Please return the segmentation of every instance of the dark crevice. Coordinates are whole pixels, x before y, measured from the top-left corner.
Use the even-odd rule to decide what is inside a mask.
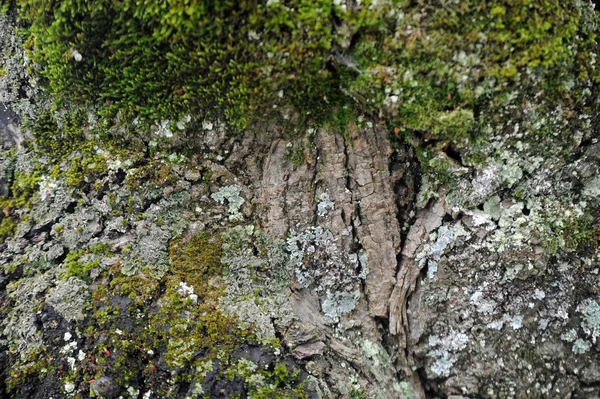
[[[44,234],[44,233],[48,234],[50,233],[52,229],[53,223],[51,220],[50,222],[34,227],[23,237],[29,240],[34,240],[34,238],[38,237]]]
[[[56,258],[55,259],[56,264],[60,264],[64,262],[69,252],[69,250],[65,250],[61,255]]]
[[[158,196],[154,198],[148,198],[148,201],[143,204],[144,205],[143,207],[140,211],[140,213],[144,213],[149,210],[151,206],[159,203],[162,198],[162,196]]]
[[[427,376],[424,368],[420,368],[415,371],[415,375],[420,379],[425,395],[426,399],[444,399],[448,397],[445,393],[440,390],[438,385],[436,381],[429,378]]]
[[[65,210],[65,213],[69,214],[73,214],[75,211],[77,206],[77,202],[72,202],[68,204]]]
[[[125,179],[127,175],[126,171],[125,171],[122,169],[118,169],[115,175],[115,183],[119,186],[121,186]]]
[[[459,151],[452,145],[448,145],[444,150],[445,154],[451,159],[455,161],[461,166],[465,166],[463,163],[462,157]]]
[[[315,160],[315,164],[313,169],[313,173],[311,179],[311,186],[310,186],[312,197],[313,203],[315,206],[317,202],[316,195],[316,189],[318,169],[318,164],[320,156],[320,152],[318,148],[316,148]],[[317,214],[315,211],[312,216],[312,219],[311,224],[313,225],[317,225]]]
[[[191,387],[191,383],[189,383],[184,381],[179,383],[179,387],[177,393],[177,398],[182,398],[186,397],[190,387]]]
[[[390,179],[394,179],[393,184],[396,206],[396,217],[400,228],[401,238],[400,247],[396,256],[396,267],[395,274],[398,273],[403,260],[402,249],[410,230],[407,226],[414,222],[416,215],[412,212],[413,210],[420,184],[420,174],[419,165],[411,148],[404,143],[396,142],[394,151],[389,162]],[[398,336],[390,336],[389,331],[389,321],[378,319],[384,329],[383,340],[385,347],[393,356],[395,366],[398,379],[402,380],[419,378],[421,387],[425,383],[425,379],[413,372],[414,376],[407,375],[409,369],[412,356],[410,344],[402,350]],[[406,301],[410,302],[410,294]],[[419,390],[417,383],[414,388]],[[427,269],[420,272],[426,273]]]
[[[405,241],[408,230],[403,228],[415,215],[411,215],[419,188],[420,182],[419,164],[415,161],[413,151],[402,143],[399,147],[394,150],[389,163],[390,178],[395,178],[393,189],[395,195],[397,211],[396,217],[401,231],[401,243]]]

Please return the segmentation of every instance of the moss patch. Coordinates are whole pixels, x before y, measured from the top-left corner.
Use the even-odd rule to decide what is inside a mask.
[[[377,2],[363,1],[360,6],[335,5],[330,1],[293,0],[268,2],[234,1],[208,2],[172,2],[161,5],[100,2],[75,4],[65,1],[19,0],[22,17],[32,25],[28,31],[35,47],[34,58],[42,67],[40,72],[56,95],[102,105],[104,114],[113,115],[117,111],[153,122],[175,123],[189,113],[206,118],[224,118],[232,127],[243,127],[258,119],[287,121],[343,119],[346,107],[379,114],[384,109],[393,126],[404,132],[419,132],[435,139],[461,141],[476,133],[477,113],[495,97],[501,97],[507,89],[541,77],[540,86],[551,97],[562,103],[566,77],[599,82],[600,74],[593,66],[597,42],[597,17],[592,9],[577,2],[548,2],[533,0],[429,4],[400,1]]]

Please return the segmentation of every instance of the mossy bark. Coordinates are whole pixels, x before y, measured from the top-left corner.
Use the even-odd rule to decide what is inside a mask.
[[[6,108],[0,152],[0,396],[13,398],[102,397],[145,398],[249,397],[254,398],[527,398],[599,396],[600,311],[599,288],[600,149],[598,75],[595,65],[597,14],[588,4],[543,4],[534,1],[427,5],[405,2],[323,3],[319,11],[302,1],[260,3],[262,17],[244,24],[256,3],[222,3],[211,21],[203,7],[187,10],[206,25],[220,27],[234,8],[237,23],[227,27],[226,53],[212,52],[226,60],[238,33],[241,44],[284,34],[283,47],[307,40],[288,63],[268,54],[277,41],[269,42],[263,58],[252,59],[254,68],[274,66],[275,77],[252,95],[271,111],[256,117],[213,110],[242,103],[257,111],[244,89],[212,104],[199,81],[181,92],[178,77],[164,81],[171,89],[138,85],[143,76],[130,71],[117,81],[93,68],[114,68],[110,60],[131,62],[144,70],[163,58],[186,32],[167,29],[181,22],[176,3],[169,11],[149,3],[126,8],[116,21],[138,18],[128,29],[164,44],[154,61],[150,45],[135,63],[121,47],[92,47],[98,37],[77,36],[76,49],[63,48],[73,29],[96,29],[93,19],[80,20],[81,15],[107,17],[101,1],[51,13],[33,1],[20,1],[32,26],[28,44],[52,50],[37,57],[56,98],[39,89],[9,17],[0,17],[1,42],[12,54],[3,54],[2,103]],[[212,94],[228,95],[241,64],[231,63]],[[130,98],[117,89],[131,84],[143,94],[159,90],[161,95],[141,102],[137,91]],[[212,112],[186,118],[191,99]],[[71,102],[65,90],[80,76],[89,79],[74,83],[75,97],[88,103]],[[106,51],[115,51],[108,63],[85,64]],[[179,48],[171,67],[203,38]],[[142,109],[151,122],[126,118],[133,110]],[[302,66],[305,80],[297,82],[287,75]],[[113,120],[115,105],[131,107]],[[104,98],[115,102],[89,102],[98,92]],[[301,101],[318,98],[309,111]],[[180,104],[183,114],[166,115]],[[314,33],[308,22],[323,22]],[[187,70],[170,70],[171,78]]]

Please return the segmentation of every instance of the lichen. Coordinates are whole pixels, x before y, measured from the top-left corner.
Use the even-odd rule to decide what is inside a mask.
[[[437,271],[438,262],[448,247],[452,247],[457,239],[460,237],[468,238],[470,235],[460,223],[450,226],[442,225],[435,234],[436,236],[435,241],[424,246],[423,250],[416,255],[415,260],[419,262],[419,266],[422,270],[427,265],[427,274],[429,279],[433,279]]]
[[[334,210],[335,205],[333,201],[330,200],[328,194],[324,191],[319,197],[320,202],[318,203],[317,208],[317,215],[321,217],[326,216],[329,210]]]
[[[248,226],[239,226],[226,230],[223,234],[223,260],[225,267],[225,293],[220,302],[222,307],[228,312],[238,315],[242,322],[253,326],[258,339],[264,342],[272,342],[276,336],[276,328],[286,328],[295,318],[289,299],[284,293],[284,289],[288,286],[291,275],[291,263],[282,241],[268,236],[266,232],[259,230],[255,230],[253,226]]]
[[[588,298],[579,304],[576,310],[583,315],[583,319],[581,323],[581,327],[586,334],[592,338],[592,342],[596,343],[597,337],[600,336],[600,307],[594,299]]]
[[[448,377],[452,370],[453,365],[457,360],[456,353],[466,347],[469,340],[468,336],[463,333],[452,332],[441,339],[439,336],[430,336],[429,339],[428,346],[432,349],[426,354],[435,360],[430,367],[432,372],[439,376]]]
[[[50,305],[64,318],[69,321],[75,321],[82,320],[86,315],[85,311],[89,302],[89,293],[87,283],[73,276],[68,279],[57,281],[54,287],[49,290],[46,299],[46,303]]]
[[[591,343],[582,339],[578,338],[573,344],[573,348],[572,349],[573,353],[578,354],[583,354],[589,351],[591,347]]]
[[[356,287],[360,280],[366,276],[368,269],[358,271],[361,267],[358,253],[345,253],[338,248],[337,242],[339,238],[334,237],[333,232],[319,226],[308,228],[299,233],[291,231],[286,241],[286,245],[297,281],[306,288],[314,288],[317,294],[322,297],[322,311],[331,317],[338,317],[353,310],[360,296],[357,292]],[[367,260],[363,256],[362,261]]]
[[[211,197],[212,199],[221,204],[225,204],[225,201],[228,205],[229,219],[233,221],[242,221],[244,216],[240,213],[240,209],[246,200],[240,195],[242,189],[238,186],[232,185],[220,188],[217,192],[212,194]]]
[[[340,292],[332,293],[328,291],[325,298],[322,302],[321,307],[324,314],[329,317],[336,318],[344,314],[350,313],[355,308],[360,297],[360,292]]]
[[[26,359],[30,353],[40,350],[44,346],[40,338],[38,330],[35,325],[37,307],[38,307],[37,297],[42,296],[58,276],[58,273],[54,270],[50,270],[45,273],[19,280],[18,284],[12,284],[7,287],[8,295],[14,302],[6,316],[2,321],[3,335],[11,352],[19,355],[22,359]]]

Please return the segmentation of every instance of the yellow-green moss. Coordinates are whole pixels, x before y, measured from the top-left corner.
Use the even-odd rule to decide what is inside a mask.
[[[346,116],[365,112],[385,116],[391,126],[403,134],[418,134],[431,139],[461,143],[481,132],[476,122],[481,109],[493,109],[510,88],[520,87],[535,94],[541,90],[554,105],[577,101],[585,81],[600,82],[600,70],[593,66],[597,51],[598,16],[591,8],[577,2],[531,0],[478,2],[473,0],[443,4],[397,1],[377,2],[366,0],[359,6],[334,5],[330,0],[291,0],[272,2],[247,1],[139,3],[18,0],[22,17],[32,24],[28,32],[34,56],[52,92],[59,97],[97,104],[109,124],[118,110],[123,118],[138,117],[150,124],[168,119],[173,127],[182,116],[190,114],[226,121],[233,131],[261,119],[283,123],[340,122],[344,133]],[[80,138],[80,133],[66,125],[58,139]],[[574,94],[564,87],[565,80],[576,79]],[[40,142],[41,147],[57,148],[58,143]],[[50,119],[43,130],[56,130]]]
[[[89,274],[92,269],[99,267],[101,263],[101,259],[96,259],[83,263],[80,261],[83,256],[87,254],[92,254],[101,257],[109,257],[112,253],[107,244],[99,243],[88,249],[84,249],[75,251],[70,251],[66,256],[64,262],[66,269],[65,273],[62,277],[66,279],[72,276],[75,276],[83,280],[89,280]]]
[[[37,170],[28,175],[20,172],[16,172],[11,187],[12,197],[13,197],[15,206],[21,208],[27,208],[30,206],[33,195],[38,191],[39,185],[42,179],[41,171]]]
[[[15,201],[6,198],[0,197],[0,243],[4,242],[5,240],[13,235],[16,229],[17,224],[13,221],[12,214],[12,210],[15,206]]]
[[[34,139],[33,145],[37,152],[54,159],[58,159],[69,154],[80,146],[86,143],[86,139],[83,129],[85,121],[83,111],[67,112],[62,117],[62,126],[60,127],[55,115],[54,111],[45,111],[35,119],[31,125],[31,129]]]
[[[600,226],[595,218],[589,214],[584,214],[580,216],[562,216],[543,214],[542,216],[547,219],[549,225],[547,230],[543,232],[542,237],[544,248],[551,254],[556,252],[557,250],[562,249],[569,251],[582,251],[596,248],[600,240]]]

